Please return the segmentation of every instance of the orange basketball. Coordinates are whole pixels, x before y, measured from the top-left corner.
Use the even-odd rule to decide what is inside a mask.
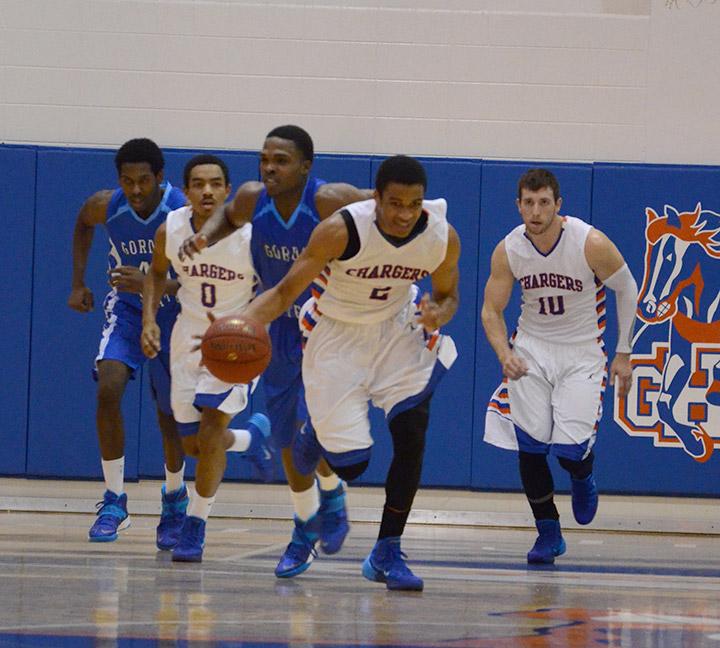
[[[255,320],[237,315],[232,315],[216,319],[208,328],[201,341],[201,352],[204,364],[212,374],[224,382],[233,383],[249,383],[264,371],[271,359],[271,343],[265,327]]]

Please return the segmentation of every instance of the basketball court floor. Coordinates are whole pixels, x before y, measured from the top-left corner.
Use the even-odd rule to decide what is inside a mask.
[[[375,488],[352,488],[349,499],[354,526],[340,555],[319,557],[306,573],[292,580],[277,580],[272,571],[290,536],[290,509],[285,487],[223,483],[210,525],[202,564],[173,564],[168,553],[156,551],[154,541],[159,483],[147,482],[127,486],[132,525],[115,543],[91,544],[86,539],[102,484],[4,479],[0,481],[0,646],[174,647],[179,646],[248,647],[383,646],[463,648],[640,647],[720,647],[720,533],[717,501],[658,498],[603,497],[598,517],[590,530],[571,523],[568,496],[558,496],[568,550],[553,566],[529,567],[524,558],[535,536],[521,495],[424,490],[418,496],[413,519],[402,542],[413,570],[426,580],[422,593],[391,592],[361,577],[360,565],[376,539],[382,491]]]

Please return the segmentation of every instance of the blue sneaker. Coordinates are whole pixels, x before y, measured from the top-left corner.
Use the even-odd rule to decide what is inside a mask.
[[[249,419],[247,423],[247,429],[250,433],[251,437],[250,447],[241,455],[252,461],[263,482],[269,482],[273,480],[274,472],[272,450],[270,443],[270,438],[271,426],[268,417],[261,413],[255,413]]]
[[[406,555],[400,550],[400,536],[385,538],[378,540],[373,549],[364,562],[362,569],[363,576],[369,580],[377,582],[385,582],[388,590],[401,590],[422,591],[424,586],[423,580],[412,573],[405,561]]]
[[[160,520],[156,530],[156,544],[158,549],[163,550],[169,550],[177,545],[189,502],[189,496],[185,484],[181,488],[167,494],[165,485],[162,486],[162,508]]]
[[[575,519],[579,524],[585,525],[590,523],[595,517],[598,507],[598,493],[596,483],[592,472],[587,478],[579,480],[571,479],[572,508]]]
[[[308,420],[300,429],[296,431],[292,441],[291,447],[293,462],[295,467],[301,474],[306,475],[314,472],[319,461],[322,455],[322,449],[317,439],[315,431],[310,422]]]
[[[335,554],[340,550],[349,531],[350,526],[348,522],[345,493],[342,481],[335,490],[327,491],[320,490],[320,506],[318,514],[321,519],[320,547],[325,554]]]
[[[296,516],[294,520],[295,526],[292,537],[275,570],[275,575],[279,578],[290,578],[300,574],[308,569],[313,560],[318,555],[314,547],[320,536],[320,517],[316,514],[307,521],[302,523]]]
[[[118,532],[127,528],[130,526],[130,520],[127,509],[127,495],[124,493],[119,495],[109,490],[105,490],[102,502],[96,503],[97,513],[97,518],[88,533],[89,541],[94,542],[108,542],[115,541],[118,536]]]
[[[561,533],[559,521],[550,519],[544,520],[536,520],[536,527],[539,533],[534,545],[527,555],[527,562],[533,564],[541,563],[548,564],[554,563],[555,557],[564,554],[566,550],[566,545]]]
[[[201,562],[202,558],[205,538],[206,521],[200,518],[193,516],[186,516],[181,531],[179,539],[172,551],[172,561],[177,562]]]

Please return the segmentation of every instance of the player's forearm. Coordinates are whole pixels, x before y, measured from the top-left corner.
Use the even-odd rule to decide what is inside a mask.
[[[264,324],[268,324],[287,311],[294,302],[297,295],[293,296],[288,292],[282,289],[280,284],[277,286],[263,293],[251,302],[243,314],[255,319]]]
[[[433,298],[438,307],[436,312],[438,324],[438,328],[444,326],[451,321],[457,311],[459,304],[459,298],[457,294],[452,294],[439,298]]]
[[[206,238],[208,245],[211,245],[223,239],[233,233],[237,228],[231,221],[229,217],[230,205],[225,205],[219,209],[208,219],[199,232]]]
[[[617,353],[626,354],[631,353],[636,311],[637,307],[638,289],[634,278],[626,264],[602,282],[615,292],[618,323],[618,343],[616,349]]]
[[[165,273],[160,273],[152,270],[152,267],[144,279],[142,295],[143,299],[143,323],[150,323],[155,321],[156,316],[161,298],[166,292],[167,277]]]
[[[72,253],[73,257],[72,287],[76,288],[84,286],[84,278],[89,254],[94,234],[94,227],[87,227],[82,221],[78,220],[74,229]]]
[[[481,313],[481,319],[486,336],[499,361],[503,363],[504,359],[511,350],[508,341],[507,328],[503,314],[484,306]]]

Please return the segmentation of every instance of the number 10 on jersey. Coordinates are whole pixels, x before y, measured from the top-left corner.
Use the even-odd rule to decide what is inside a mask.
[[[544,315],[552,314],[553,315],[560,315],[565,312],[564,305],[564,297],[560,294],[559,296],[539,297],[540,307],[539,314]]]

